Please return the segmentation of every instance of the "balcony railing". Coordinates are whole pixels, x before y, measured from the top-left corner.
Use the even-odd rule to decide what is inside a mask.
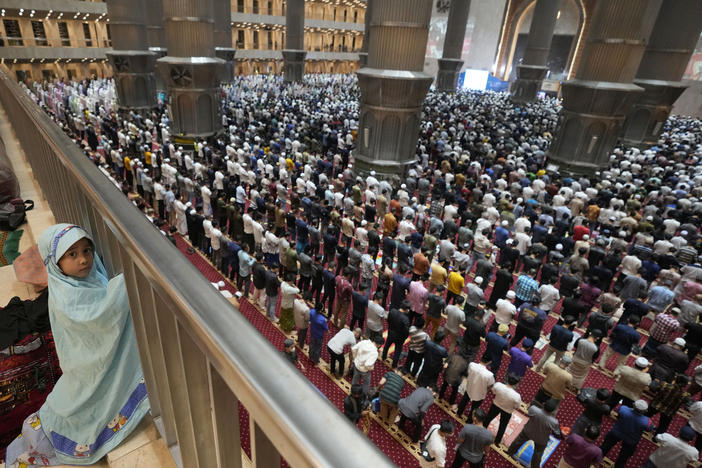
[[[393,464],[372,444],[281,355],[159,232],[80,151],[5,71],[0,70],[0,99],[39,183],[58,221],[75,223],[85,227],[95,238],[99,252],[112,273],[124,272],[136,334],[154,419],[176,462],[183,468],[241,467],[241,446],[238,403],[248,410],[252,461],[254,466],[269,468],[281,465],[281,455],[292,467],[389,467]]]

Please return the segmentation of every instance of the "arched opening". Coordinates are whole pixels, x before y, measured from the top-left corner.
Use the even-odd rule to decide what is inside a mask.
[[[547,65],[549,69],[548,80],[564,80],[568,78],[573,64],[578,43],[583,31],[585,16],[585,11],[582,0],[564,0],[558,15],[551,44]],[[516,69],[521,62],[525,52],[536,0],[523,4],[521,10],[515,14],[515,19],[512,25],[510,36],[505,40],[509,50],[506,56],[503,78],[512,81],[516,78]]]

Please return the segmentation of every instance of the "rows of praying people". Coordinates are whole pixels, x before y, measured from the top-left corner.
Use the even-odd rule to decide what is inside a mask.
[[[548,97],[526,105],[513,105],[508,95],[489,92],[428,93],[414,159],[402,178],[354,173],[353,154],[358,128],[358,86],[353,75],[307,75],[301,83],[285,84],[276,76],[246,76],[222,88],[223,133],[189,147],[175,142],[164,105],[149,114],[115,113],[105,99],[84,100],[57,113],[45,100],[46,83],[28,92],[84,150],[85,154],[156,224],[169,227],[168,237],[180,236],[232,281],[243,296],[286,333],[285,356],[302,367],[298,350],[337,379],[352,373],[352,387],[342,409],[352,422],[364,421],[374,406],[385,425],[399,424],[415,442],[424,440],[423,466],[482,466],[492,446],[515,458],[524,441],[533,440],[532,468],[538,466],[551,435],[566,441],[559,467],[595,467],[621,441],[614,467],[625,467],[645,433],[650,433],[658,448],[642,457],[648,467],[683,467],[698,457],[702,442],[702,366],[697,356],[702,344],[702,236],[700,232],[702,209],[702,122],[671,116],[657,144],[644,150],[616,147],[607,167],[589,177],[561,174],[546,156],[558,121],[559,101]],[[535,397],[527,399],[529,420],[509,446],[500,445],[512,415],[523,406],[522,381],[534,372],[544,377]],[[575,393],[584,409],[569,431],[562,430],[557,410],[569,391]],[[51,95],[94,95],[111,83],[100,80],[51,88]],[[423,418],[437,401],[446,401],[445,420],[429,424]],[[590,389],[589,375],[600,371],[612,385]],[[678,413],[689,420],[677,433],[666,432]],[[448,454],[447,439],[458,432],[455,455]],[[375,382],[372,370],[381,364],[390,369]],[[604,418],[617,418],[609,431],[600,433]],[[485,428],[499,415],[496,435]],[[459,432],[454,421],[467,422]]]

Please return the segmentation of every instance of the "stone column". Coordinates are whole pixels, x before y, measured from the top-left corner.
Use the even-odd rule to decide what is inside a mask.
[[[609,0],[596,3],[589,34],[575,78],[564,82],[561,89],[563,100],[559,129],[549,152],[550,160],[566,172],[581,173],[591,173],[608,164],[609,157],[621,132],[625,117],[643,89],[632,82],[636,74],[658,13],[663,0]]]
[[[156,48],[165,51],[165,33],[163,21],[163,1],[147,1],[142,3],[144,3],[146,7],[146,24],[149,48],[152,49]]]
[[[535,100],[548,71],[547,63],[554,30],[559,10],[562,4],[562,0],[537,0],[534,10],[528,37],[527,46],[522,62],[517,68],[517,78],[512,85],[512,99],[517,102],[530,102]]]
[[[221,116],[219,88],[224,61],[214,57],[214,0],[164,0],[164,22],[168,55],[158,60],[158,69],[168,89],[168,102],[171,121],[171,134],[192,137],[202,137],[211,135],[221,130]]]
[[[289,82],[300,81],[304,74],[305,59],[306,53],[304,50],[304,0],[287,0],[286,11],[286,39],[285,48],[282,52],[284,63],[284,81]]]
[[[374,4],[370,21],[370,38],[367,66],[357,71],[361,95],[359,129],[355,159],[355,169],[357,173],[366,173],[373,169],[382,177],[402,177],[407,165],[414,161],[422,106],[433,77],[423,72],[425,53],[433,0],[373,0]]]
[[[438,60],[437,88],[442,91],[455,92],[459,73],[464,62],[461,60],[466,28],[470,6],[470,0],[451,0],[448,16],[448,21],[443,50],[442,58]]]
[[[631,109],[624,124],[624,133],[622,139],[627,144],[644,146],[656,143],[674,103],[688,85],[680,82],[699,38],[702,27],[702,3],[698,0],[664,0],[639,67],[634,83],[645,90]]]
[[[166,55],[165,40],[165,32],[163,24],[163,5],[162,0],[148,1],[144,2],[146,7],[146,24],[149,50],[155,54],[157,59],[164,57]],[[165,93],[166,89],[166,85],[158,73],[154,73],[156,81],[156,91]]]
[[[224,70],[222,78],[222,82],[232,82],[234,77],[235,55],[236,50],[232,46],[231,9],[231,4],[230,0],[214,0],[215,10],[214,34],[215,36],[215,56],[225,61]]]
[[[362,47],[359,53],[359,68],[363,68],[367,65],[368,53],[368,46],[370,39],[370,22],[372,5],[374,0],[367,0],[364,21],[365,22],[364,29],[364,34]]]
[[[137,0],[108,0],[107,5],[112,35],[113,51],[106,53],[114,70],[114,76],[119,108],[127,110],[145,110],[156,106],[156,88],[154,72],[155,54],[149,51],[148,46],[144,2]]]

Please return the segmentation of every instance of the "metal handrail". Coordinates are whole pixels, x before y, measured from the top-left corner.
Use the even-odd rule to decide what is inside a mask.
[[[285,359],[199,272],[80,151],[4,70],[0,70],[0,99],[39,183],[58,221],[78,223],[91,232],[107,265],[115,273],[124,271],[141,359],[155,421],[177,463],[184,468],[241,467],[238,402],[248,411],[253,465],[267,467],[280,466],[280,455],[292,466],[339,467],[362,465],[376,467],[394,466],[389,459],[370,442]]]

